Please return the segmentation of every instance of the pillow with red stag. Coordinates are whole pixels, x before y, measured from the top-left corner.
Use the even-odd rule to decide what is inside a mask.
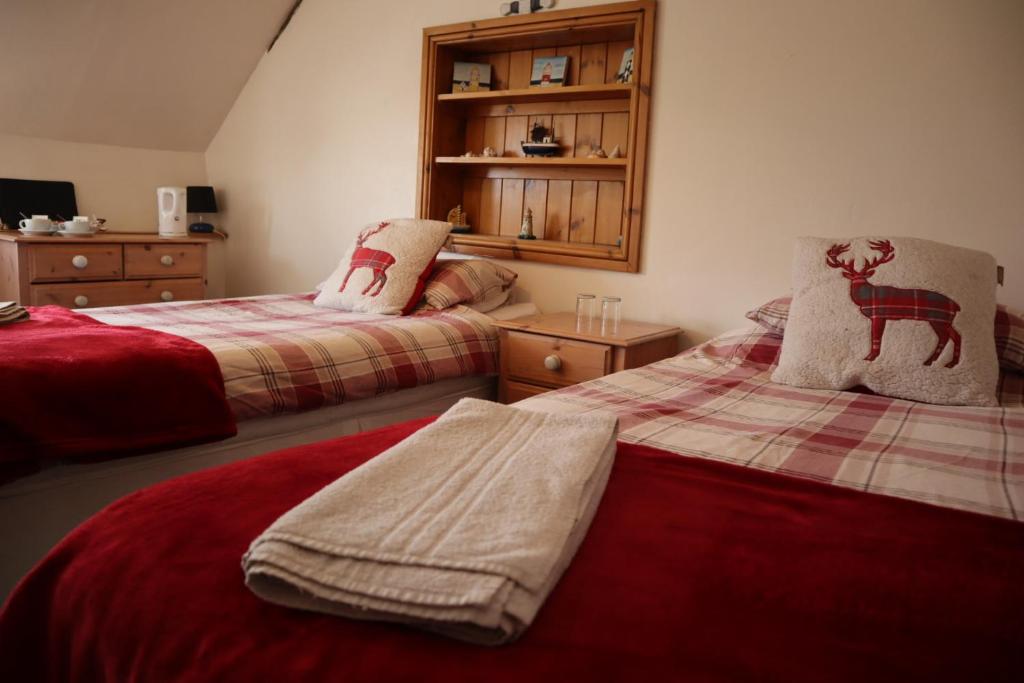
[[[845,389],[860,385],[884,395],[937,404],[990,406],[997,404],[998,363],[994,338],[996,263],[990,254],[920,239],[895,237],[888,239],[858,238],[847,240],[798,238],[793,263],[793,297],[774,381],[803,387],[827,389]]]
[[[439,221],[412,219],[393,219],[369,225],[360,232],[336,269],[325,282],[314,300],[315,305],[351,311],[382,314],[406,314],[414,308],[422,295],[426,279],[432,270],[437,253],[447,240],[451,227],[449,223]]]
[[[1024,372],[1024,315],[1012,308],[999,304],[996,311],[995,322],[995,340],[999,365],[1002,370],[1019,373]],[[746,313],[747,318],[758,323],[763,327],[777,334],[784,334],[790,310],[791,297],[787,296],[771,300]]]

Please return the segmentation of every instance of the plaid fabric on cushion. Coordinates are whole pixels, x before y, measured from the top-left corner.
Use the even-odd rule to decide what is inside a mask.
[[[1002,370],[1020,373],[1024,371],[1024,317],[1019,312],[1003,305],[997,305],[995,324],[995,345]],[[778,334],[784,334],[792,297],[781,297],[772,300],[746,313],[747,318]]]
[[[746,313],[746,318],[760,324],[766,328],[782,334],[785,330],[792,297],[780,297],[772,300]]]
[[[998,306],[995,322],[995,340],[1001,368],[1020,373],[1024,372],[1024,317],[1018,312],[1003,306]]]
[[[425,305],[430,308],[441,310],[461,303],[471,305],[480,303],[510,289],[517,279],[517,273],[487,260],[479,259],[438,260],[425,286],[424,295]]]
[[[422,311],[408,317],[346,312],[312,305],[311,294],[261,296],[248,298],[182,302],[90,309],[89,315],[108,324],[138,326],[166,332],[196,341],[211,350],[221,367],[228,400],[238,420],[308,410],[372,397],[382,393],[464,376],[494,374],[497,366],[497,331],[489,317],[462,306],[442,311]]]
[[[620,416],[620,440],[648,445],[687,456],[707,458],[945,506],[1016,519],[1024,519],[1024,375],[1006,373],[1001,381],[1000,407],[944,407],[850,391],[802,389],[770,382],[781,344],[781,336],[754,328],[727,333],[674,358],[526,399],[516,405],[534,410],[557,412],[608,411]]]

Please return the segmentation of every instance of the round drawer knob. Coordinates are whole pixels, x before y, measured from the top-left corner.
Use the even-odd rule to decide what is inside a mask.
[[[89,262],[87,257],[83,255],[79,254],[74,256],[71,261],[73,266],[77,269],[83,269],[87,267]]]
[[[79,295],[74,298],[74,303],[76,307],[85,307],[89,305],[89,300],[87,296],[83,295]]]
[[[160,297],[164,302],[169,302],[174,299],[174,295],[170,290],[165,290],[161,292]]]
[[[160,263],[164,266],[170,266],[174,265],[174,258],[170,255],[163,255],[160,259]]]
[[[544,366],[549,370],[556,371],[560,369],[562,365],[561,359],[556,355],[552,354],[545,357],[544,360]]]

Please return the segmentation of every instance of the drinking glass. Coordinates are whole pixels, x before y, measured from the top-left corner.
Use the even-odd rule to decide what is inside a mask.
[[[592,328],[594,313],[595,294],[577,294],[576,303],[576,328],[578,332],[587,330],[588,331]]]
[[[602,299],[601,335],[618,335],[620,326],[621,297],[605,296]]]

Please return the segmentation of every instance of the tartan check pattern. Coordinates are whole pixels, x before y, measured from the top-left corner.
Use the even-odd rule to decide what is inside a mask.
[[[756,328],[730,332],[676,357],[523,400],[517,405],[534,410],[557,412],[610,411],[620,417],[620,439],[684,455],[707,458],[863,490],[1019,520],[1024,516],[1024,374],[1003,373],[999,408],[938,406],[850,391],[809,390],[771,383],[770,377],[781,347],[782,337]]]
[[[312,305],[313,294],[260,296],[247,298],[166,303],[91,309],[89,315],[107,324],[140,326],[188,338],[208,348],[219,362],[228,400],[238,420],[302,411],[367,398],[388,392],[463,376],[493,374],[497,366],[497,333],[489,317],[464,307],[438,311],[420,311],[410,317],[346,312]]]
[[[510,288],[516,280],[518,274],[506,268],[481,259],[437,261],[424,290],[424,300],[428,307],[440,310],[462,303],[471,304],[479,303]]]
[[[998,306],[995,321],[995,338],[998,356],[1002,368],[1019,372],[1024,372],[1024,318],[1003,306]]]

